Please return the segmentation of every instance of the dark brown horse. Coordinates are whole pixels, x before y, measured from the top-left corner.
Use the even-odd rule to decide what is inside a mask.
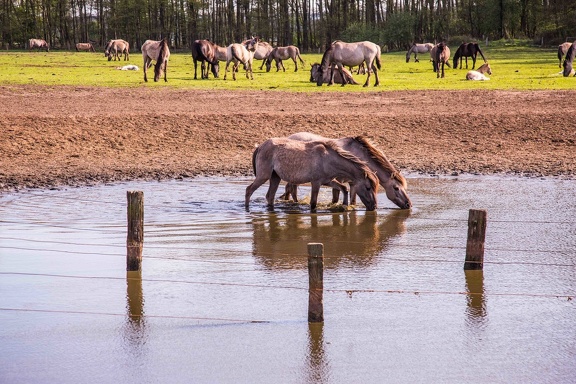
[[[566,57],[563,63],[564,70],[563,68],[563,76],[566,77],[570,76],[572,74],[576,75],[573,68],[573,62],[576,55],[576,41],[574,41],[571,45],[566,53]]]
[[[207,79],[209,75],[207,64],[210,68],[215,78],[219,78],[219,62],[216,55],[217,51],[217,45],[208,40],[195,40],[192,44],[192,54],[194,65],[194,79],[197,79],[197,62],[201,61],[201,79]]]
[[[484,61],[485,64],[486,60],[478,44],[479,43],[462,43],[459,47],[455,53],[453,60],[453,68],[456,69],[458,65],[458,61],[460,61],[459,69],[462,69],[462,58],[464,58],[466,62],[466,69],[468,69],[468,63],[467,61],[468,57],[472,57],[473,63],[472,69],[474,69],[478,52]]]
[[[441,77],[443,78],[445,77],[444,68],[445,65],[450,67],[449,58],[450,60],[450,50],[448,46],[444,43],[438,43],[432,50],[431,55],[433,58],[433,69],[437,74],[437,78]],[[442,73],[440,76],[440,67],[441,66]]]
[[[277,70],[278,72],[281,66],[284,72],[286,70],[283,63],[283,60],[292,59],[295,65],[295,73],[298,69],[298,64],[296,59],[298,58],[303,65],[304,62],[300,54],[299,48],[292,45],[283,47],[276,47],[272,49],[268,56],[266,60],[266,71],[269,72],[271,68],[271,64],[273,60],[275,61]]]

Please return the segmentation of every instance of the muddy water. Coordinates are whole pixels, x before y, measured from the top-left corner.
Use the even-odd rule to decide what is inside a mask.
[[[574,218],[576,187],[575,181],[480,177],[438,178],[411,177],[409,191],[415,207],[410,212],[397,210],[381,194],[377,213],[358,211],[332,212],[324,207],[312,216],[303,205],[281,204],[271,213],[264,208],[265,186],[254,194],[249,213],[242,206],[247,179],[201,179],[155,183],[135,183],[28,193],[0,197],[0,382],[58,383],[134,382],[149,383],[432,383],[572,383],[576,374],[576,265],[576,222]],[[125,277],[126,190],[145,191],[145,241],[142,280]],[[324,324],[309,325],[307,321],[308,281],[306,255],[307,242],[325,243]],[[471,207],[489,210],[484,272],[463,272],[468,211]],[[327,201],[330,194],[326,189],[320,199]]]

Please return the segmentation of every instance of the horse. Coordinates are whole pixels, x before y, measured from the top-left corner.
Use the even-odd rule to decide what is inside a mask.
[[[434,44],[430,43],[424,43],[422,44],[413,44],[407,52],[406,55],[406,62],[407,64],[410,60],[411,54],[414,53],[414,60],[415,62],[419,62],[417,55],[418,53],[422,53],[431,52],[431,51],[434,46]]]
[[[92,44],[90,43],[77,43],[75,46],[77,52],[82,51],[96,52]]]
[[[129,44],[127,41],[120,39],[116,39],[114,40],[110,40],[107,44],[105,48],[105,57],[107,57],[110,62],[114,57],[114,61],[120,61],[120,55],[124,54],[124,61],[129,61]]]
[[[355,81],[353,77],[351,72],[347,69],[343,67],[343,72],[345,76],[344,79],[341,77],[340,72],[335,72],[334,82],[338,84],[342,84],[344,83],[349,84],[353,84],[358,85],[359,83]],[[311,69],[310,82],[317,82],[318,78],[320,75],[319,71],[320,63],[311,64]],[[329,82],[330,78],[330,73],[326,72],[322,74],[324,77],[324,82]]]
[[[412,207],[412,203],[407,193],[407,183],[405,178],[395,168],[381,151],[377,149],[371,141],[363,136],[347,137],[336,139],[331,139],[307,132],[301,132],[288,136],[288,139],[304,141],[328,141],[332,140],[341,148],[353,154],[366,164],[375,174],[379,182],[380,186],[384,188],[388,199],[390,200],[401,209],[408,209]],[[285,193],[282,197],[287,198],[292,195],[294,201],[298,201],[297,196],[297,186],[292,184],[287,184]],[[351,196],[351,204],[355,205],[356,199],[355,190],[355,186],[351,184],[350,194]],[[333,192],[333,204],[338,201],[339,191],[335,189]]]
[[[192,44],[192,54],[194,65],[195,72],[194,75],[194,79],[197,79],[197,62],[200,61],[201,63],[201,79],[207,79],[209,75],[208,69],[206,66],[207,62],[215,78],[219,78],[219,62],[216,56],[216,44],[215,44],[208,40],[195,40]]]
[[[559,61],[559,68],[563,67],[562,66],[562,60],[564,56],[565,55],[572,44],[573,43],[567,42],[558,45],[558,50],[557,54]]]
[[[272,60],[274,60],[276,64],[277,72],[282,68],[285,73],[286,70],[283,64],[283,60],[292,59],[295,65],[295,72],[299,71],[298,70],[297,58],[299,59],[302,65],[304,65],[304,62],[300,54],[299,48],[293,45],[282,47],[276,47],[272,49],[268,56],[266,60],[266,72],[270,72]]]
[[[574,41],[569,48],[566,53],[565,59],[563,63],[563,76],[566,77],[570,76],[572,74],[576,75],[573,68],[573,64],[574,58],[576,55],[576,41]]]
[[[248,211],[250,198],[256,189],[270,179],[269,187],[266,197],[269,208],[273,208],[275,194],[282,179],[296,185],[310,182],[312,186],[310,206],[313,213],[316,209],[318,193],[322,185],[329,185],[347,194],[347,187],[337,180],[354,183],[356,192],[369,212],[377,208],[377,200],[378,182],[372,171],[357,157],[341,148],[333,141],[311,141],[307,142],[285,138],[272,138],[259,145],[253,153],[252,163],[256,179],[246,188],[245,201],[245,207]]]
[[[450,67],[449,59],[450,57],[450,50],[448,46],[444,43],[440,43],[433,47],[431,54],[433,57],[433,68],[437,75],[438,79],[440,76],[440,66],[441,64],[442,72],[441,76],[443,78],[445,77],[444,70],[444,65]]]
[[[265,64],[268,57],[268,56],[273,49],[273,48],[268,42],[262,41],[259,40],[255,51],[254,52],[254,59],[258,60],[262,60],[262,63],[260,68],[259,68],[261,71]],[[250,39],[243,41],[242,44],[246,44],[248,43]]]
[[[46,49],[46,52],[49,52],[49,45],[45,40],[41,39],[29,39],[29,49],[31,50],[35,48],[36,48],[39,50],[43,48]]]
[[[492,74],[491,69],[491,68],[488,62],[487,62],[482,65],[476,70],[471,70],[467,72],[466,79],[469,80],[489,80],[491,79],[484,75],[484,73],[488,73],[490,75]]]
[[[327,49],[323,55],[319,72],[323,76],[318,76],[317,85],[321,86],[324,81],[324,77],[323,73],[330,71],[330,80],[327,85],[332,85],[334,82],[334,72],[336,65],[342,78],[344,79],[343,66],[357,66],[365,62],[368,69],[368,75],[366,81],[363,86],[368,87],[372,71],[376,78],[374,86],[379,86],[379,80],[378,71],[381,67],[380,57],[381,53],[380,46],[371,42],[367,41],[348,43],[340,41],[335,41]]]
[[[167,37],[159,41],[147,40],[143,43],[141,49],[144,65],[143,64],[144,77],[144,81],[147,82],[147,69],[152,65],[152,61],[156,61],[154,72],[154,81],[157,82],[162,74],[163,71],[164,75],[164,79],[167,83],[167,65],[170,55]]]
[[[460,62],[460,69],[462,69],[462,58],[465,58],[466,64],[466,69],[468,69],[468,65],[467,61],[468,57],[472,57],[473,63],[472,69],[474,69],[478,52],[486,63],[486,60],[482,52],[478,43],[462,43],[459,47],[455,53],[453,60],[453,68],[456,69],[458,65],[458,59]]]
[[[226,64],[224,79],[226,81],[228,68],[230,62],[233,62],[232,75],[234,80],[236,80],[236,73],[238,70],[239,63],[243,64],[246,70],[246,78],[253,80],[252,61],[253,63],[254,53],[257,48],[258,42],[258,38],[253,38],[249,40],[248,39],[246,44],[234,43],[227,47]]]

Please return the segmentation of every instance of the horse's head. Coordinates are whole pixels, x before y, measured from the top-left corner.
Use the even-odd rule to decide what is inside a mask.
[[[354,186],[356,195],[358,195],[368,211],[372,211],[377,208],[377,204],[378,180],[372,171],[369,170],[365,173],[366,177],[360,181],[357,180]]]
[[[403,176],[398,173],[399,172],[394,172],[386,182],[382,184],[385,190],[387,198],[400,208],[403,209],[408,209],[412,207],[411,201],[406,192],[407,186],[406,181]]]
[[[572,66],[572,63],[567,60],[564,60],[563,65],[563,76],[566,77],[573,75],[575,75],[576,76],[575,72]]]
[[[270,72],[271,68],[271,64],[273,59],[271,56],[272,55],[269,55],[266,60],[265,62],[266,68],[266,72]]]
[[[220,61],[216,60],[212,63],[211,64],[211,70],[215,78],[218,78],[219,76],[219,62]]]
[[[313,63],[315,64],[311,64],[311,71],[310,82],[317,82],[318,72],[320,66],[318,63]]]

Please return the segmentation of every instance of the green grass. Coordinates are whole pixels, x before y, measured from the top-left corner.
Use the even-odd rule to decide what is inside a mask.
[[[247,80],[242,69],[234,82],[229,72],[227,81],[222,80],[225,65],[221,65],[221,75],[219,79],[195,80],[193,63],[190,52],[172,53],[168,69],[168,83],[152,81],[153,71],[149,71],[149,82],[144,84],[141,53],[133,52],[128,62],[107,61],[102,52],[91,53],[55,51],[51,52],[7,51],[0,52],[0,85],[12,85],[23,84],[118,87],[170,87],[187,89],[285,90],[299,92],[310,92],[319,90],[335,92],[366,92],[396,90],[450,90],[473,89],[527,90],[548,89],[576,89],[576,78],[564,78],[560,73],[555,49],[545,49],[499,42],[482,48],[494,71],[489,82],[474,82],[465,80],[466,69],[446,69],[446,79],[437,79],[428,60],[428,54],[420,55],[420,63],[405,63],[405,52],[382,53],[382,68],[379,73],[381,85],[375,89],[372,76],[370,87],[364,88],[360,85],[318,87],[309,81],[309,64],[320,61],[322,54],[304,54],[305,67],[295,73],[292,61],[285,62],[287,72],[276,72],[274,67],[270,73],[258,69],[262,61],[255,62],[254,81]],[[139,65],[140,71],[119,71],[114,68],[128,63]],[[355,79],[362,84],[367,79],[365,75],[355,75]],[[478,66],[483,62],[479,56]],[[451,47],[453,54],[457,47]]]

